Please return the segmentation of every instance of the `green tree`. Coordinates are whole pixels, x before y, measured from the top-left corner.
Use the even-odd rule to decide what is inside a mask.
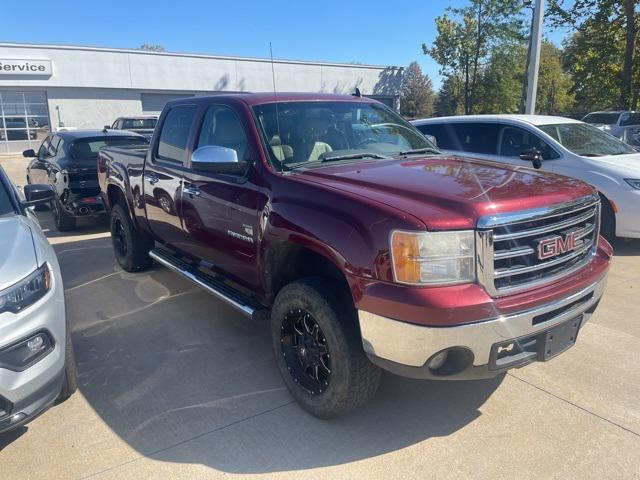
[[[567,64],[573,68],[576,81],[574,88],[577,98],[581,101],[592,99],[602,101],[606,98],[610,102],[607,106],[617,105],[622,108],[637,108],[640,94],[640,60],[638,59],[640,22],[640,13],[637,7],[637,0],[550,0],[549,11],[552,24],[556,26],[570,26],[576,31],[567,44],[569,52]],[[606,87],[614,90],[605,92],[596,91]],[[600,87],[595,79],[601,80]],[[615,102],[610,100],[615,96]]]
[[[571,93],[572,81],[571,75],[564,70],[562,60],[562,51],[552,43],[548,41],[544,41],[542,46],[536,107],[538,113],[547,115],[556,114],[565,114],[572,111],[575,101],[574,95]]]
[[[464,82],[459,78],[453,75],[444,78],[443,82],[434,102],[434,108],[436,116],[445,116],[460,115],[464,114]]]
[[[479,88],[479,101],[476,109],[478,113],[488,114],[509,113],[519,113],[521,92],[524,73],[524,67],[526,60],[526,48],[522,46],[500,46],[494,51],[488,64],[482,75]]]
[[[447,8],[444,14],[436,19],[437,37],[431,46],[423,44],[423,52],[433,58],[440,66],[440,74],[446,77],[454,77],[463,82],[464,113],[468,114],[473,113],[478,97],[478,86],[483,67],[489,60],[491,52],[496,46],[507,43],[516,43],[522,39],[523,26],[522,5],[521,0],[470,0],[469,6],[462,8]]]
[[[431,79],[423,73],[418,63],[414,61],[405,70],[401,89],[400,106],[400,110],[401,114],[409,118],[428,117],[433,116],[434,96],[435,96]]]

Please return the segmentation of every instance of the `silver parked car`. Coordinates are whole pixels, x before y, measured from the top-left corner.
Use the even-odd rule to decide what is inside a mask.
[[[632,111],[602,111],[590,113],[582,119],[583,122],[591,124],[604,131],[618,138],[622,138],[626,127],[640,125],[640,112]]]
[[[11,430],[26,423],[55,403],[69,397],[77,389],[76,372],[73,350],[65,314],[64,292],[60,270],[55,253],[43,233],[31,207],[49,202],[54,195],[49,185],[27,185],[23,194],[14,187],[0,166],[0,432]]]

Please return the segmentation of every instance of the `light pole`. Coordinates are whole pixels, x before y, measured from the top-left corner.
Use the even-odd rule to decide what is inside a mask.
[[[528,74],[527,97],[525,114],[535,114],[538,79],[539,70],[542,39],[542,35],[544,18],[544,0],[535,0],[534,17],[530,40],[530,50],[528,70]],[[525,3],[530,3],[531,0],[525,0]]]

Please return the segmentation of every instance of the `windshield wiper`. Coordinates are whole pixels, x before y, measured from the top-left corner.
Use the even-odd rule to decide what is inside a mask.
[[[370,152],[362,152],[358,153],[349,154],[326,157],[322,158],[321,161],[324,162],[339,161],[343,160],[358,159],[370,158],[377,159],[390,159],[391,157],[384,155],[376,153]]]
[[[400,152],[399,155],[403,155],[401,156],[408,155],[426,153],[439,154],[443,153],[442,152],[432,147],[423,147],[425,148],[421,148],[405,151]]]

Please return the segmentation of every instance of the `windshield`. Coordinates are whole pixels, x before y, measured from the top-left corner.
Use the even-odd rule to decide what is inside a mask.
[[[100,149],[105,146],[118,147],[137,145],[146,146],[147,144],[146,140],[142,137],[134,136],[136,137],[108,137],[97,139],[78,140],[71,146],[71,151],[73,158],[78,159],[97,158]]]
[[[596,113],[592,113],[587,115],[582,119],[586,123],[593,124],[612,125],[616,125],[621,114],[618,112],[600,112]]]
[[[565,124],[545,125],[539,126],[540,130],[548,134],[566,148],[577,155],[594,157],[635,153],[635,150],[618,139],[590,125],[582,123]]]
[[[2,180],[0,177],[0,213],[0,217],[8,214],[15,214],[14,208],[12,203],[10,199],[9,193],[5,184]],[[0,176],[1,178],[3,173],[0,169]]]
[[[367,102],[286,102],[255,106],[254,111],[258,119],[266,144],[270,146],[271,159],[274,166],[280,170],[284,170],[332,161],[356,161],[382,159],[398,156],[402,153],[411,154],[413,150],[426,150],[422,153],[439,153],[435,146],[411,125],[385,106]]]
[[[128,130],[147,129],[154,129],[158,120],[154,118],[149,119],[127,119],[123,120],[123,124],[122,129]]]

